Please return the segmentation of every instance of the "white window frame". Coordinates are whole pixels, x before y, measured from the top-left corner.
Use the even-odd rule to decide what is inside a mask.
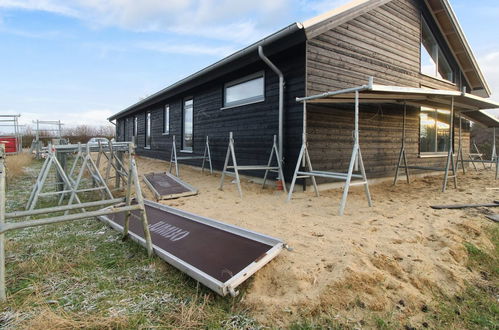
[[[421,125],[421,121],[420,120],[419,137],[419,154],[420,158],[435,157],[443,157],[448,155],[448,150],[451,146],[447,146],[447,150],[443,151],[437,151],[438,147],[438,128],[436,127],[437,123],[435,121],[434,151],[421,151],[421,129],[422,129]],[[420,114],[424,113],[423,109],[426,108],[427,110],[431,110],[437,113],[437,117],[436,117],[438,120],[438,112],[441,110],[448,111],[448,110],[434,108],[428,107],[421,107],[420,110]],[[449,127],[449,134],[452,134],[452,129],[451,131],[450,126],[451,122],[448,123]],[[454,137],[452,137],[452,143],[454,143]],[[449,110],[449,115],[450,115],[450,111]]]
[[[164,106],[163,113],[163,135],[169,135],[170,133],[170,105],[168,104]]]
[[[133,136],[136,137],[138,132],[138,117],[136,114],[133,118]]]
[[[227,109],[241,106],[250,104],[259,103],[265,101],[265,71],[260,71],[253,74],[248,75],[244,77],[229,82],[224,85],[223,96],[223,109]],[[259,79],[263,78],[262,95],[239,100],[227,103],[226,99],[227,95],[227,89],[246,82],[253,80]]]
[[[192,153],[193,153],[194,143],[193,139],[194,135],[194,97],[187,97],[183,99],[182,108],[182,131],[181,152]],[[185,105],[188,101],[192,101],[192,130],[191,135],[192,133],[192,146],[190,147],[186,147],[185,144],[186,127],[185,122],[186,116],[185,109]]]
[[[147,111],[145,114],[145,137],[144,148],[146,149],[150,149],[151,147],[151,111]]]

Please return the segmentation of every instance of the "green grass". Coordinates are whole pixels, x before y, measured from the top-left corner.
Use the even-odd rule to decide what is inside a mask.
[[[157,257],[148,258],[145,249],[130,240],[123,241],[121,235],[96,220],[85,220],[69,223],[32,228],[8,233],[6,237],[6,281],[8,301],[0,305],[0,327],[77,328],[128,328],[151,327],[182,328],[259,328],[258,324],[238,305],[239,299],[220,297],[181,272],[168,265]],[[33,182],[32,174],[10,185],[7,194],[7,212],[23,209]],[[42,201],[40,205],[51,206],[55,201]],[[38,161],[33,166],[34,170],[42,166]]]
[[[489,228],[488,234],[495,247],[493,251],[487,252],[468,242],[464,244],[469,256],[468,269],[477,273],[480,275],[480,280],[476,283],[470,283],[468,287],[464,292],[440,301],[437,311],[433,314],[433,318],[435,326],[441,328],[452,328],[456,327],[470,329],[499,329],[499,305],[498,301],[499,291],[499,261],[498,257],[499,247],[499,228],[495,225]]]

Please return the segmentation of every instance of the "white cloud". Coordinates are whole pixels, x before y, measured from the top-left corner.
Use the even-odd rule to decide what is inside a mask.
[[[231,47],[224,47],[226,46],[216,47],[207,45],[191,44],[166,43],[160,42],[144,42],[142,43],[138,43],[137,47],[142,49],[154,51],[163,53],[172,54],[197,55],[207,55],[219,57],[225,57],[236,51],[236,49]]]
[[[273,22],[280,17],[280,13],[287,11],[289,6],[295,0],[275,0],[271,1],[263,0],[244,1],[222,0],[111,0],[0,0],[0,8],[40,11],[44,11],[78,18],[96,28],[110,26],[115,26],[135,31],[172,32],[205,37],[222,40],[228,40],[245,44],[252,41],[268,32],[265,28],[265,22]]]
[[[70,7],[62,4],[65,2],[54,1],[50,0],[0,0],[0,8],[15,9],[30,10],[35,11],[42,11],[49,12],[72,17],[77,16],[77,12]]]

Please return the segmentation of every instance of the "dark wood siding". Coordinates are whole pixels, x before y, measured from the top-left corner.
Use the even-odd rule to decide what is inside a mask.
[[[334,28],[312,39],[307,42],[307,95],[313,95],[329,91],[363,85],[367,83],[369,77],[373,76],[376,84],[454,90],[461,90],[461,74],[455,61],[451,61],[458,85],[420,74],[420,34],[422,11],[422,0],[394,0],[351,21]],[[319,169],[331,169],[342,171],[347,169],[352,148],[353,106],[345,108],[338,106],[314,106],[309,104],[307,108],[307,135],[309,140],[312,162]],[[403,106],[366,105],[361,107],[361,148],[370,177],[385,177],[393,174],[400,148]],[[413,108],[408,114],[407,145],[410,161],[413,165],[428,166],[443,166],[445,158],[419,158],[419,109]],[[469,150],[469,129],[463,133],[465,153]],[[433,22],[427,18],[429,24],[440,39]]]
[[[273,135],[278,135],[278,107],[279,91],[278,76],[261,61],[254,63],[197,88],[175,96],[164,102],[149,107],[145,110],[124,118],[119,118],[118,122],[130,118],[130,132],[126,137],[131,137],[133,126],[133,115],[139,115],[138,127],[137,154],[169,161],[171,152],[172,136],[176,135],[177,155],[189,155],[181,152],[182,124],[182,103],[185,97],[193,97],[194,111],[194,154],[203,154],[206,135],[210,136],[210,144],[214,169],[222,170],[228,143],[229,131],[234,132],[237,161],[242,165],[266,164],[273,141]],[[303,108],[294,99],[305,95],[305,44],[301,44],[276,55],[269,57],[284,74],[286,84],[285,93],[285,134],[284,145],[285,171],[288,179],[292,174],[301,145],[301,138],[303,130]],[[259,71],[265,71],[265,101],[252,104],[223,109],[223,84]],[[151,150],[144,149],[145,135],[145,111],[151,111],[152,123]],[[170,135],[163,135],[163,111],[165,104],[170,104]],[[195,165],[200,165],[200,161],[183,161]],[[263,175],[248,172],[244,174]]]
[[[317,169],[345,172],[348,168],[353,145],[354,113],[351,106],[334,107],[317,105],[309,105],[307,109],[308,113],[308,134],[309,150],[313,165]],[[363,104],[360,109],[360,140],[362,153],[369,178],[378,177],[385,177],[393,175],[395,170],[401,145],[403,116],[401,107],[393,105],[379,105],[375,107]],[[444,166],[446,157],[430,158],[419,158],[419,131],[420,123],[419,108],[408,107],[406,125],[406,149],[410,165],[427,166]],[[463,121],[463,147],[465,155],[469,152],[470,136],[469,123]],[[456,137],[458,133],[459,124],[456,120]],[[411,170],[411,174],[422,172]],[[454,146],[457,148],[457,138]]]

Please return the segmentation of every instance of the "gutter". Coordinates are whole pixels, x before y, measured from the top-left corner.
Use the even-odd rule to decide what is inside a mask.
[[[261,59],[279,76],[279,122],[278,145],[278,151],[281,164],[283,161],[283,141],[284,119],[284,89],[285,83],[283,73],[272,63],[268,57],[266,57],[263,51],[263,48],[260,44],[258,47],[258,54]]]

